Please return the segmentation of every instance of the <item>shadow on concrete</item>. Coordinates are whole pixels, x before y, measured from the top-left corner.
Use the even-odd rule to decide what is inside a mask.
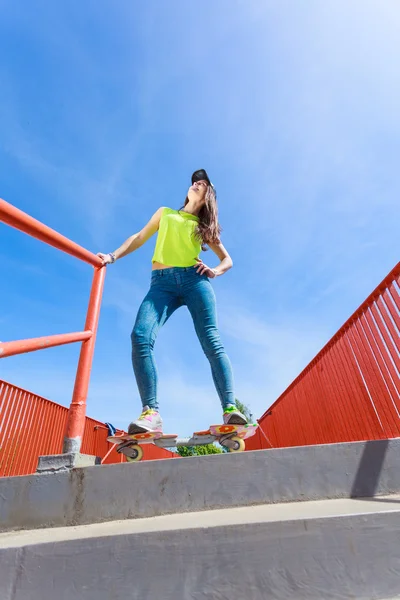
[[[387,503],[397,504],[400,509],[400,494],[392,498],[375,496],[377,497],[368,497],[364,498],[356,497],[357,501],[361,501]]]
[[[355,479],[352,488],[350,495],[351,498],[366,498],[374,496],[378,488],[380,476],[382,469],[385,457],[389,444],[389,440],[375,440],[366,442]]]

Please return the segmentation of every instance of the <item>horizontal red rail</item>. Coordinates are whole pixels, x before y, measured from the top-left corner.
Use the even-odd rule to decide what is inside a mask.
[[[91,252],[49,227],[0,198],[0,220],[9,225],[29,235],[46,243],[67,253],[96,267],[101,267],[102,263],[101,259]]]
[[[90,339],[93,335],[91,331],[84,331],[75,333],[59,334],[55,335],[8,342],[0,342],[0,358],[26,353],[46,348],[54,347],[71,343],[84,341]]]
[[[264,436],[260,435],[250,439],[247,444],[248,449],[290,446],[320,444],[361,440],[386,439],[400,436],[400,293],[398,285],[400,274],[399,262],[310,363],[262,416],[259,421]]]

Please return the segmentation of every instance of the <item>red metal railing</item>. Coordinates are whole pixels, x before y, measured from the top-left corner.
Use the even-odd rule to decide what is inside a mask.
[[[9,476],[30,474],[36,471],[39,456],[60,453],[68,415],[67,408],[4,381],[0,380],[0,476]],[[107,441],[108,430],[104,424],[91,418],[86,417],[81,452],[103,458],[102,463],[108,464],[127,461],[123,455],[116,452],[115,447]],[[143,460],[147,460],[176,457],[175,453],[149,445],[144,447],[144,453]]]
[[[395,267],[326,345],[259,420],[261,431],[246,443],[248,449],[307,445],[362,440],[386,439],[400,436],[400,297],[399,293],[400,267],[399,262]]]
[[[65,431],[62,452],[80,452],[85,425],[86,402],[98,323],[106,269],[102,267],[102,261],[97,256],[8,203],[0,198],[0,220],[13,227],[71,255],[93,266],[95,268],[84,331],[80,332],[61,334],[38,338],[0,343],[0,358],[70,343],[78,341],[82,343],[72,400],[66,420],[63,424]]]

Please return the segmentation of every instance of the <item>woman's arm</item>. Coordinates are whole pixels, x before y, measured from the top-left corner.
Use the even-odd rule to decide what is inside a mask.
[[[131,236],[117,249],[112,254],[116,260],[123,257],[136,250],[140,247],[158,230],[161,216],[164,207],[160,207],[153,215],[149,221],[141,231]],[[98,253],[104,264],[113,262],[112,257],[108,254]]]
[[[223,274],[229,270],[233,265],[232,259],[227,251],[221,242],[215,244],[209,243],[208,245],[211,250],[215,253],[220,260],[220,264],[215,268],[211,268],[206,265],[200,260],[198,258],[198,264],[199,268],[197,270],[200,274],[205,273],[207,276],[212,278]]]
[[[221,262],[214,270],[218,276],[223,274],[233,267],[233,262],[228,252],[221,242],[217,244],[208,244],[209,248],[217,255]]]

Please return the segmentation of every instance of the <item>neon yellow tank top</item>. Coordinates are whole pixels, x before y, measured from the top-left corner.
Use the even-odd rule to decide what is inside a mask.
[[[197,258],[201,250],[201,244],[195,237],[194,233],[199,220],[197,216],[185,212],[179,211],[169,208],[164,208],[161,216],[154,254],[152,260],[171,267],[187,267],[197,264],[195,258]]]

